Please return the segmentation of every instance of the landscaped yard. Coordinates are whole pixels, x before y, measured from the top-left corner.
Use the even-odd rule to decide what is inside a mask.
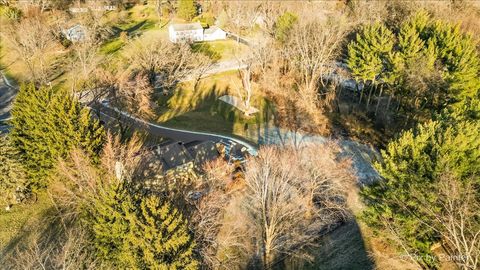
[[[196,91],[193,90],[193,86],[191,82],[181,84],[173,94],[168,96],[160,96],[157,101],[158,107],[156,121],[166,126],[191,130],[202,131],[241,137],[255,143],[259,141],[258,131],[273,123],[274,107],[266,98],[256,92],[252,98],[251,105],[259,109],[259,112],[250,116],[246,116],[239,110],[217,99],[226,94],[238,96],[239,92],[236,89],[242,85],[235,71],[219,74],[203,79],[200,85]]]
[[[247,46],[243,44],[233,40],[228,39],[226,40],[221,40],[215,41],[194,43],[192,46],[192,49],[197,52],[202,52],[210,56],[214,60],[220,61],[221,60],[230,60],[240,56],[248,50]]]

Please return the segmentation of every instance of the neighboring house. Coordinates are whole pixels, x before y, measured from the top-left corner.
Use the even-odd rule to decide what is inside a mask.
[[[86,13],[90,11],[88,10],[99,11],[113,11],[117,9],[116,6],[106,5],[102,6],[98,6],[86,7],[70,7],[69,10],[72,13]]]
[[[204,35],[203,40],[205,41],[224,40],[226,39],[226,32],[219,28],[215,26],[213,26],[209,28],[204,30]]]
[[[81,25],[78,24],[68,29],[63,30],[62,33],[64,34],[65,38],[73,42],[80,42],[85,40],[86,36],[86,28]]]
[[[215,26],[205,29],[198,23],[182,24],[171,24],[169,27],[169,37],[170,41],[174,43],[183,42],[198,42],[205,41],[222,40],[226,39],[226,32],[219,28]]]
[[[181,42],[194,42],[203,41],[203,28],[200,23],[196,23],[184,24],[171,24],[169,27],[169,37],[170,41],[174,43]]]

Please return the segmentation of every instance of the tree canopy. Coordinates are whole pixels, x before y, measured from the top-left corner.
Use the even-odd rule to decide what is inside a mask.
[[[94,243],[99,252],[99,257],[109,262],[116,267],[132,269],[198,269],[198,263],[193,254],[195,245],[188,231],[187,223],[177,209],[173,208],[169,203],[162,203],[157,195],[132,195],[123,183],[116,183],[101,191],[96,201],[93,202],[94,207],[90,208],[91,214],[90,220],[94,235]]]
[[[94,157],[101,149],[104,136],[104,131],[97,120],[92,118],[89,111],[83,107],[66,91],[48,87],[37,88],[32,84],[21,86],[12,110],[12,130],[10,135],[12,142],[18,150],[23,159],[23,163],[25,167],[33,188],[45,187],[47,183],[47,177],[60,157],[65,158],[73,147],[79,147]]]
[[[449,113],[445,112],[432,121],[420,125],[415,129],[404,132],[398,139],[390,143],[385,151],[382,151],[383,163],[377,163],[376,167],[383,178],[380,182],[364,190],[364,195],[370,207],[366,213],[367,221],[376,225],[385,225],[382,221],[394,226],[400,237],[414,253],[431,254],[432,245],[442,240],[457,254],[467,254],[467,250],[459,248],[453,239],[457,236],[453,232],[458,229],[464,231],[464,240],[480,248],[480,241],[473,236],[479,231],[480,196],[480,122],[478,117],[479,101],[474,100]],[[424,256],[422,263],[432,268],[435,262],[428,259],[434,257]],[[449,218],[460,223],[449,224]]]
[[[478,94],[480,90],[480,58],[476,48],[476,43],[470,34],[461,32],[459,25],[432,19],[425,11],[421,11],[406,20],[402,24],[389,29],[383,24],[378,22],[365,25],[358,32],[355,39],[348,46],[348,54],[347,63],[354,78],[360,82],[377,81],[387,84],[395,95],[404,97],[400,101],[407,111],[413,109],[418,110],[432,108],[436,113],[449,104],[454,104]]]
[[[188,21],[189,21],[195,17],[197,13],[196,10],[195,1],[193,0],[179,0],[178,3],[178,11],[177,9],[178,16]]]

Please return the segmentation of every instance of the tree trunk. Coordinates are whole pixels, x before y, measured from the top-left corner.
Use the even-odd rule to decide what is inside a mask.
[[[369,105],[371,100],[371,96],[374,89],[375,87],[376,89],[376,86],[375,81],[372,81],[370,85],[369,93],[368,95],[366,109],[368,114]]]
[[[380,91],[377,101],[377,103],[375,111],[375,116],[377,115],[379,106],[381,99],[383,91],[383,84],[381,84],[380,87]]]
[[[391,96],[390,94],[388,100],[386,110],[388,112],[391,102],[393,94]]]
[[[359,104],[361,104],[363,97],[364,90],[365,88],[365,84],[362,84],[362,88],[360,92],[360,95]],[[357,90],[358,88],[358,83],[357,85]]]

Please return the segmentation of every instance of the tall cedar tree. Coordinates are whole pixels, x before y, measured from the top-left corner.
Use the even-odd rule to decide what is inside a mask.
[[[363,190],[363,194],[369,204],[369,208],[365,214],[366,220],[370,223],[381,227],[385,226],[380,220],[387,220],[396,224],[395,228],[413,252],[424,255],[428,254],[433,256],[419,256],[423,265],[428,268],[435,266],[435,262],[428,259],[434,257],[431,253],[431,246],[443,238],[435,224],[437,215],[442,216],[448,204],[443,203],[444,198],[440,194],[439,190],[441,178],[446,174],[452,174],[459,186],[465,186],[472,181],[473,192],[477,195],[477,205],[479,205],[480,183],[480,110],[480,103],[477,101],[469,103],[451,114],[447,113],[442,115],[436,120],[420,125],[414,130],[404,132],[400,138],[390,143],[385,151],[382,151],[383,162],[375,165],[384,180]],[[480,229],[479,211],[467,220],[474,231]]]
[[[178,16],[188,21],[192,20],[196,15],[196,8],[195,1],[193,0],[179,0],[178,5]]]
[[[187,224],[180,213],[168,203],[162,203],[158,196],[151,195],[141,196],[134,196],[126,189],[122,183],[117,183],[101,191],[91,210],[90,217],[94,234],[94,244],[99,252],[98,257],[110,263],[114,268],[131,269],[198,269],[198,263],[193,254],[195,245],[189,233]]]
[[[12,124],[11,138],[23,159],[28,178],[33,189],[46,187],[48,176],[59,158],[65,158],[73,147],[79,147],[94,158],[101,149],[104,137],[104,131],[97,120],[92,118],[88,109],[82,107],[75,98],[65,91],[49,87],[41,87],[37,89],[33,84],[21,86],[12,110]]]

